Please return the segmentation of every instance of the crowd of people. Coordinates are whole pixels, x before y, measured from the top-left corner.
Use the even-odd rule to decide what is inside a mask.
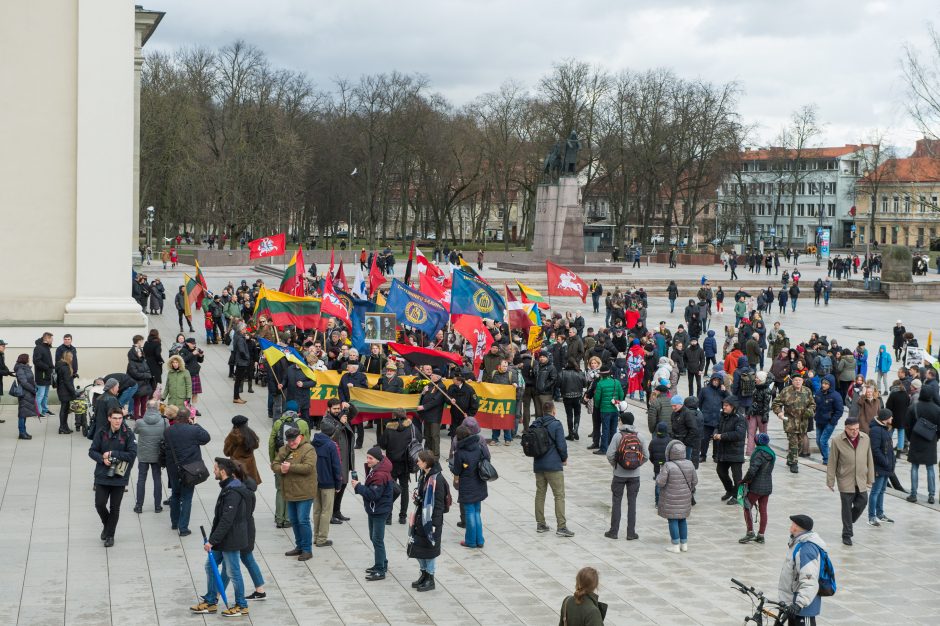
[[[445,330],[430,338],[403,328],[401,342],[460,354],[463,365],[416,367],[376,343],[360,354],[343,325],[332,319],[324,332],[276,327],[263,315],[254,318],[254,303],[263,282],[231,284],[202,302],[206,344],[226,344],[234,405],[256,385],[267,391],[268,463],[255,460],[262,441],[243,415],[234,416],[220,456],[208,468],[202,453],[211,436],[198,422],[202,364],[207,355],[183,329],[194,330],[177,295],[180,332],[165,352],[158,330],[132,338],[125,371],[97,377],[89,456],[94,460],[95,506],[101,518],[103,545],[113,546],[121,505],[135,461],[138,467],[134,512],[143,513],[148,481],[155,513],[168,504],[171,530],[188,537],[193,496],[198,485],[214,476],[221,486],[207,547],[221,566],[223,585],[232,580],[236,603],[221,610],[227,616],[248,615],[248,600],[265,599],[264,581],[253,555],[255,493],[268,466],[276,489],[275,526],[292,530],[295,546],[284,555],[305,562],[317,548],[331,547],[330,526],[350,522],[342,507],[347,490],[362,498],[374,555],[365,580],[382,581],[389,572],[384,529],[395,520],[409,528],[408,556],[418,561],[417,591],[433,591],[445,516],[456,501],[466,549],[483,549],[486,535],[482,505],[493,477],[492,449],[521,441],[522,452],[533,459],[535,532],[552,531],[544,512],[548,488],[552,490],[556,536],[572,538],[565,511],[565,476],[570,446],[581,440],[581,416],[591,416],[586,448],[605,458],[611,470],[611,519],[606,538],[619,539],[624,493],[627,501],[626,540],[637,540],[638,495],[646,461],[653,467],[655,507],[668,532],[668,552],[689,551],[691,516],[704,465],[711,460],[724,503],[743,507],[744,543],[764,544],[776,459],[767,427],[774,415],[783,421],[789,472],[798,473],[801,457],[809,457],[811,432],[827,470],[827,485],[840,493],[843,545],[852,546],[853,525],[867,511],[870,526],[892,524],[884,509],[885,488],[903,489],[895,472],[897,459],[906,456],[912,467],[908,501],[917,502],[920,466],[927,474],[927,502],[934,503],[940,402],[935,368],[905,365],[904,356],[918,341],[898,320],[890,343],[871,355],[864,341],[850,348],[818,332],[799,341],[786,334],[781,319],[768,325],[773,296],[738,291],[727,296],[735,303],[719,336],[712,319],[725,314],[725,292],[705,279],[674,330],[664,321],[648,325],[649,299],[643,288],[606,293],[604,327],[588,327],[580,311],[545,312],[542,343],[532,350],[520,330],[486,320],[493,343],[474,376],[474,345]],[[43,334],[31,355],[19,354],[12,371],[6,369],[0,340],[0,374],[16,378],[20,439],[29,439],[26,419],[49,414],[48,393],[54,385],[60,401],[59,434],[72,434],[67,418],[79,393],[78,351],[68,334],[54,350],[52,333]],[[790,544],[813,543],[785,565],[788,610],[793,624],[819,614],[819,596],[805,593],[806,571],[818,577],[823,545],[806,515],[794,515]],[[365,373],[380,375],[375,389],[422,395],[415,413],[395,412],[391,420],[361,423],[348,389],[369,386]],[[510,428],[483,433],[475,417],[480,403],[468,380],[515,386],[518,407]],[[337,398],[329,399],[325,415],[311,415],[310,393],[316,384],[297,363],[283,359],[269,365],[260,350],[260,339],[295,348],[311,369],[341,372]],[[578,593],[566,599],[561,611],[572,622],[602,606],[596,597],[597,575],[587,568],[578,574]],[[219,590],[207,566],[207,592],[192,609],[195,613],[217,613]],[[799,269],[780,278],[795,312]],[[817,281],[816,304],[832,290],[829,278]],[[256,590],[246,596],[240,565],[245,564]],[[356,451],[366,447],[364,476],[357,471]],[[597,311],[603,289],[596,280],[590,291]],[[667,290],[671,312],[680,293],[673,282]],[[365,430],[375,429],[375,445],[366,446]],[[139,282],[152,303],[154,283]],[[416,376],[423,384],[405,386],[402,376]],[[452,422],[442,428],[444,408],[450,406]],[[162,500],[164,469],[171,496]],[[646,410],[644,428],[634,415]]]

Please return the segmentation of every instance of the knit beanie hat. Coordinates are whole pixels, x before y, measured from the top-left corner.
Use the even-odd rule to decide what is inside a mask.
[[[765,446],[769,445],[770,439],[769,435],[766,433],[758,433],[755,439],[757,445]]]
[[[671,405],[676,406],[674,405],[679,405],[679,406],[683,405],[683,399],[678,393],[671,398]]]
[[[377,446],[374,446],[367,451],[367,456],[371,456],[381,462],[384,458],[381,448]]]

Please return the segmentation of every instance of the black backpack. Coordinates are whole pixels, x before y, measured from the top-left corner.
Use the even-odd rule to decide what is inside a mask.
[[[529,429],[521,436],[521,446],[526,457],[538,458],[544,455],[550,450],[553,443],[546,427],[539,419],[530,424]]]

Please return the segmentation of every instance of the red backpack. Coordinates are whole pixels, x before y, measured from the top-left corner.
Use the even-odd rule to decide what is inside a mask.
[[[626,470],[634,470],[639,468],[642,464],[646,462],[647,458],[643,451],[643,448],[638,436],[635,432],[627,431],[623,431],[615,455],[615,462],[622,468]]]

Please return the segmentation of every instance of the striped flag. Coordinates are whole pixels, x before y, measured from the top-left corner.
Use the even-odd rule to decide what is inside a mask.
[[[526,303],[520,302],[514,295],[508,285],[504,285],[506,296],[506,320],[510,327],[525,332],[533,323],[528,314],[526,307]]]
[[[259,290],[254,313],[255,317],[260,313],[266,313],[269,318],[277,326],[293,325],[302,329],[318,328],[321,311],[321,298],[292,296],[278,291],[268,289],[263,286]]]
[[[394,410],[399,409],[404,411],[408,414],[415,415],[422,399],[420,394],[403,394],[370,389],[352,387],[350,391],[350,403],[358,409],[358,414],[351,420],[354,424],[373,419],[387,419],[391,417]]]
[[[304,284],[305,282],[304,277],[305,269],[302,250],[300,245],[292,257],[291,261],[286,267],[283,275],[279,291],[290,295],[302,297],[305,295]]]
[[[534,289],[516,280],[517,285],[521,293],[522,302],[527,303],[535,303],[540,308],[546,309],[550,308],[541,294]]]

